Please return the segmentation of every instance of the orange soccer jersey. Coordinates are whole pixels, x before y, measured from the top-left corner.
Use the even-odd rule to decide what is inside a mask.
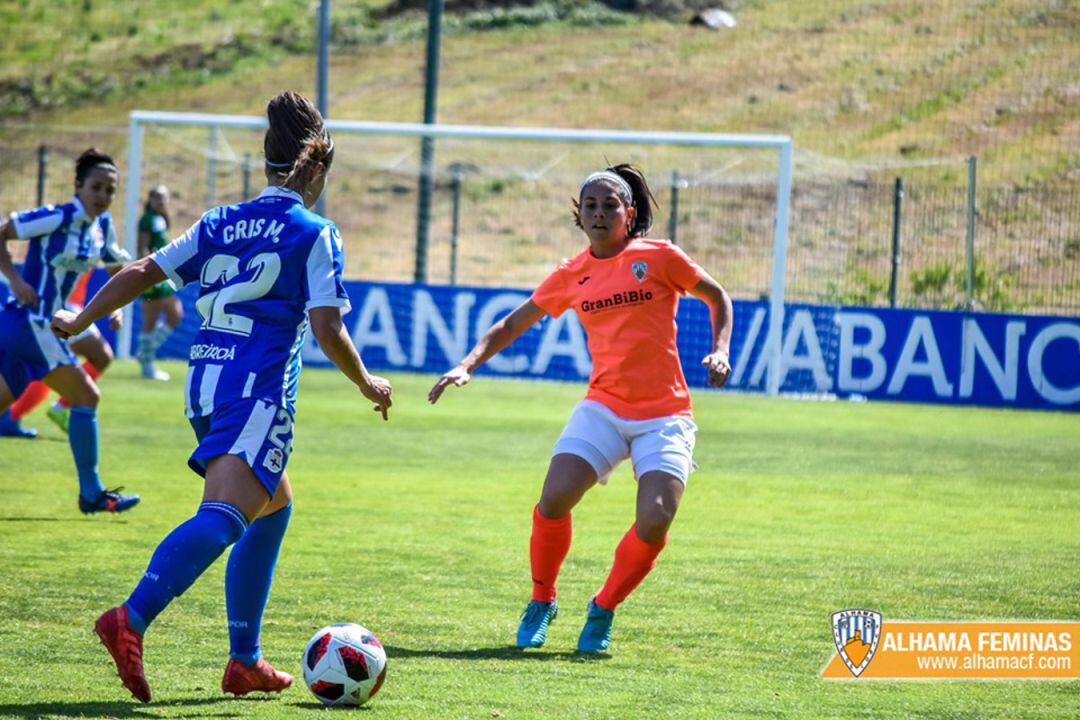
[[[676,344],[676,313],[680,295],[696,285],[706,273],[676,246],[665,240],[633,239],[616,257],[597,259],[589,249],[562,263],[542,282],[532,295],[532,301],[555,318],[573,307],[586,333],[593,366],[587,398],[599,402],[621,417],[638,420],[673,415],[691,415],[691,403]]]

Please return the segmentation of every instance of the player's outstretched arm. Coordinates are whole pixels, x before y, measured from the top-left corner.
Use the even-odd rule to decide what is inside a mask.
[[[314,307],[309,310],[312,332],[324,353],[344,375],[357,385],[364,397],[376,404],[374,410],[381,413],[384,421],[388,419],[387,411],[392,405],[392,390],[390,382],[384,378],[370,374],[365,367],[359,353],[345,329],[341,319],[340,308],[333,306],[328,307]]]
[[[725,384],[730,376],[731,370],[729,359],[729,352],[733,321],[733,306],[730,296],[716,280],[707,275],[689,290],[690,294],[706,303],[710,310],[712,333],[712,351],[702,360],[702,364],[708,368],[710,384],[719,388]]]
[[[542,318],[547,313],[530,299],[522,303],[509,314],[491,327],[477,343],[470,353],[458,365],[447,372],[438,380],[429,393],[428,400],[433,404],[438,401],[446,387],[452,384],[459,387],[468,383],[473,371],[493,356],[505,348]]]
[[[110,314],[131,302],[147,289],[158,283],[165,281],[167,276],[158,264],[149,258],[143,258],[133,263],[126,265],[103,286],[80,313],[63,310],[56,312],[52,319],[52,330],[63,339],[79,334],[95,321]]]

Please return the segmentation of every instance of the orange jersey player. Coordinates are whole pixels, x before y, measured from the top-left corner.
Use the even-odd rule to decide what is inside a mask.
[[[557,267],[525,302],[489,329],[463,361],[440,378],[428,396],[433,404],[450,384],[461,386],[469,382],[472,372],[548,314],[556,317],[573,308],[586,332],[593,368],[586,398],[577,405],[555,447],[539,501],[533,512],[530,558],[533,581],[532,597],[521,618],[516,640],[519,647],[539,647],[545,642],[549,624],[557,615],[556,580],[571,543],[571,511],[589,489],[605,481],[618,463],[630,457],[638,484],[636,519],[615,550],[614,564],[603,586],[589,602],[586,622],[577,642],[580,652],[603,652],[608,648],[615,608],[647,577],[663,547],[694,463],[692,457],[696,433],[689,392],[677,352],[675,318],[680,296],[687,292],[709,304],[712,323],[711,352],[703,359],[712,385],[723,386],[730,373],[728,354],[732,325],[732,302],[722,287],[681,250],[666,240],[646,239],[655,202],[641,171],[625,163],[586,177],[574,203],[575,221],[589,239],[589,247]]]

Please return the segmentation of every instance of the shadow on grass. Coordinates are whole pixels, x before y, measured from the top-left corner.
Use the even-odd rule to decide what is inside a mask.
[[[45,716],[127,718],[156,718],[161,716],[154,708],[173,708],[219,704],[232,706],[232,712],[198,712],[196,717],[248,717],[252,711],[251,704],[260,704],[266,702],[280,702],[277,697],[251,697],[237,698],[218,696],[214,697],[194,697],[157,701],[145,706],[137,701],[65,702],[15,704],[0,704],[0,717],[36,719]]]
[[[87,518],[81,517],[40,517],[23,516],[19,517],[0,517],[0,522],[80,522],[85,522]]]
[[[433,648],[429,649],[416,649],[385,645],[384,648],[389,658],[407,657],[424,657],[461,660],[484,660],[488,659],[541,661],[568,660],[583,662],[600,661],[611,658],[607,653],[590,654],[573,651],[554,652],[539,650],[524,651],[515,646],[503,646],[484,648],[452,649]]]
[[[314,701],[306,702],[290,703],[290,707],[305,710],[314,710],[332,712],[338,711],[342,712],[346,712],[350,714],[360,712],[369,712],[374,709],[371,705],[355,706],[335,706],[329,707],[320,702]]]

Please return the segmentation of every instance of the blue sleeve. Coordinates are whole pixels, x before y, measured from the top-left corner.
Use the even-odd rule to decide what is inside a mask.
[[[306,262],[305,305],[305,311],[315,307],[341,307],[343,315],[351,306],[343,284],[343,276],[344,260],[342,239],[336,225],[330,224],[324,227],[313,244]]]
[[[191,282],[199,280],[201,269],[201,265],[199,261],[199,237],[202,220],[200,219],[179,237],[174,240],[168,245],[152,254],[150,258],[161,268],[178,289]]]
[[[21,212],[11,212],[10,217],[16,236],[23,239],[37,237],[51,233],[61,226],[65,214],[62,208],[51,205],[47,205],[42,207]]]

